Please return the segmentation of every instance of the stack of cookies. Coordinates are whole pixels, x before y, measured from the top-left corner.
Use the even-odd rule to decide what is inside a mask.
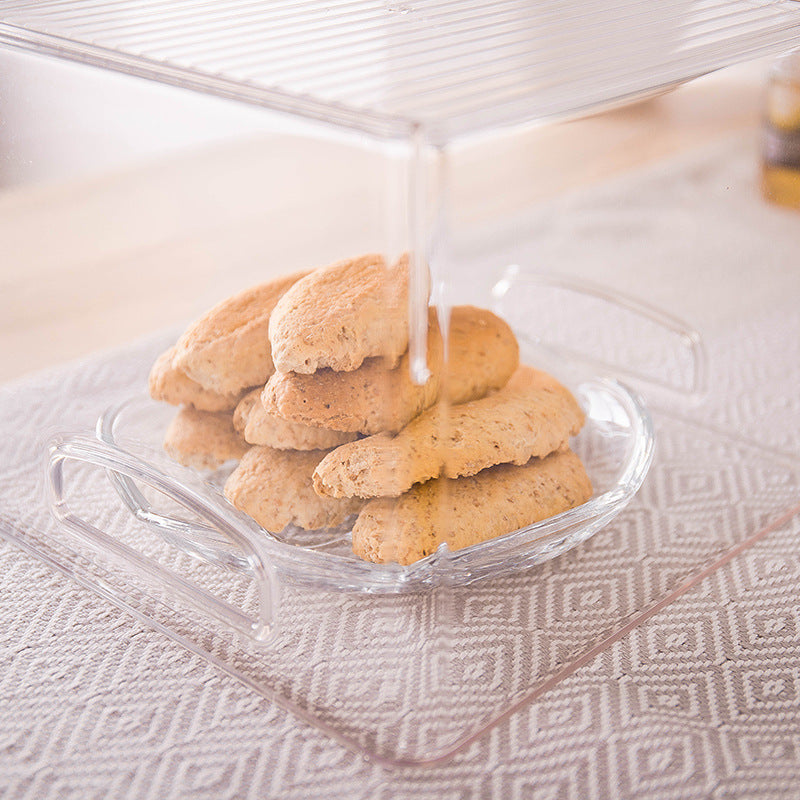
[[[409,351],[407,258],[388,265],[381,256],[367,255],[263,284],[224,301],[191,326],[155,364],[150,375],[151,396],[181,407],[165,435],[165,450],[181,464],[211,470],[232,459],[239,462],[225,483],[225,498],[267,530],[279,532],[289,524],[311,530],[337,526],[357,514],[352,530],[354,553],[369,561],[409,564],[434,552],[442,542],[455,550],[523,527],[585,502],[593,491],[579,458],[569,449],[569,439],[583,427],[584,415],[570,392],[547,374],[519,363],[519,347],[510,326],[491,312],[470,306],[453,307],[444,336],[434,311],[430,309],[427,336],[427,381],[412,381]]]

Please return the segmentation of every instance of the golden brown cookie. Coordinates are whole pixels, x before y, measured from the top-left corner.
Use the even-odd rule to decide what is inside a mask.
[[[241,458],[249,447],[233,427],[231,414],[224,412],[211,412],[201,411],[188,407],[180,409],[168,427],[164,442],[164,448],[170,457],[181,464],[198,469],[216,469],[227,461]]]
[[[429,310],[428,364],[432,376],[424,386],[415,385],[410,376],[408,351],[404,353],[397,367],[389,370],[382,359],[368,359],[356,370],[344,373],[322,368],[312,375],[276,372],[269,380],[262,395],[262,402],[268,413],[309,425],[363,433],[395,432],[436,401],[442,378],[442,346],[435,309]],[[452,309],[449,348],[452,358],[447,371],[451,397],[460,402],[476,399],[505,384],[518,364],[519,356],[516,338],[505,323],[489,311],[461,305]]]
[[[502,389],[484,398],[446,409],[435,407],[415,418],[396,435],[381,433],[338,447],[321,461],[314,473],[315,490],[323,496],[397,497],[414,484],[442,476],[453,478],[472,475],[486,468],[502,463],[525,464],[533,457],[543,457],[567,445],[570,437],[578,433],[584,422],[584,414],[570,392],[549,375],[527,366],[521,366]]]
[[[260,399],[262,390],[256,389],[248,394],[241,400],[234,413],[234,425],[242,434],[247,442],[254,445],[264,445],[278,449],[309,450],[326,450],[352,441],[357,438],[357,434],[316,427],[286,420],[265,410]]]
[[[343,260],[317,270],[296,283],[278,302],[270,319],[269,334],[275,366],[278,371],[308,374],[325,367],[340,371],[350,371],[357,368],[368,358],[381,357],[386,359],[388,366],[394,366],[408,345],[408,262],[405,256],[389,267],[381,255],[366,255],[358,258]]]
[[[236,431],[244,438],[246,426],[255,405],[261,405],[260,396],[263,389],[257,388],[245,394],[241,399],[234,409],[232,422]]]
[[[288,289],[309,273],[301,272],[274,280],[246,290],[220,303],[189,327],[179,339],[175,347],[174,366],[205,388],[224,395],[240,394],[244,389],[264,384],[274,369],[268,335],[269,319],[277,302]]]
[[[552,454],[543,459],[533,459],[524,466],[505,464],[486,469],[476,475],[452,480],[441,478],[419,484],[398,498],[379,498],[367,501],[353,528],[353,550],[359,557],[372,562],[410,564],[434,552],[445,541],[451,550],[457,550],[522,528],[584,503],[592,494],[591,484],[580,460],[570,449]]]
[[[482,397],[491,391],[503,387],[519,365],[519,347],[515,335],[507,323],[489,310],[467,305],[452,307],[449,323],[448,358],[445,381],[447,399],[455,405]]]
[[[430,379],[423,385],[416,385],[411,378],[408,351],[403,355],[395,368],[388,368],[383,358],[369,358],[357,369],[350,371],[336,371],[326,368],[310,374],[276,372],[269,379],[262,394],[262,404],[267,412],[295,422],[347,432],[374,433],[380,431],[397,431],[416,415],[433,404],[438,393],[442,360],[442,341],[435,323],[435,316],[431,314],[431,333],[428,338],[428,364],[432,367]]]
[[[157,359],[149,373],[149,391],[153,399],[175,405],[189,405],[199,410],[212,412],[227,411],[234,409],[239,401],[241,393],[226,395],[206,389],[173,365],[174,348],[170,348]]]
[[[251,517],[262,527],[269,531],[280,532],[289,524],[310,530],[339,525],[359,509],[363,500],[322,498],[314,492],[312,480],[313,470],[327,451],[292,451],[256,446],[249,449],[227,480],[224,489],[225,496],[231,504]]]

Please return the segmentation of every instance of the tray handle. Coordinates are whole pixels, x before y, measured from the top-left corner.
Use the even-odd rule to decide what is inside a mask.
[[[69,437],[60,436],[50,440],[47,447],[46,486],[49,506],[55,518],[79,540],[97,552],[110,557],[136,578],[148,580],[149,585],[178,597],[196,610],[259,644],[267,644],[275,635],[278,604],[278,584],[274,570],[259,545],[235,526],[221,513],[196,493],[122,449],[91,437],[77,435]],[[68,504],[64,466],[70,460],[104,469],[111,476],[122,476],[148,485],[199,516],[241,550],[248,566],[248,572],[255,582],[258,601],[258,613],[254,618],[120,541],[76,514]]]
[[[538,350],[553,357],[555,365],[567,362],[589,366],[593,374],[623,379],[652,401],[681,406],[700,404],[708,394],[709,374],[706,351],[701,335],[693,326],[649,303],[584,279],[556,273],[522,268],[514,263],[508,267],[492,289],[495,310],[511,324],[521,339],[533,344]]]

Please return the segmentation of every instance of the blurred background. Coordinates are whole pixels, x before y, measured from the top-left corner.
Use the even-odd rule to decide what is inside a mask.
[[[31,183],[65,181],[87,173],[101,173],[232,136],[264,129],[264,113],[243,104],[210,99],[198,93],[179,90],[114,72],[0,47],[0,187],[7,188]]]
[[[389,240],[401,247],[406,205],[402,164],[368,146],[364,137],[320,135],[319,127],[278,113],[102,69],[0,47],[0,356],[0,381],[133,341],[169,326],[179,328],[226,295],[271,276],[384,247]],[[656,162],[743,133],[750,136],[754,175],[759,167],[759,128],[770,58],[720,71],[641,101],[568,122],[514,129],[452,149],[449,166],[451,222],[463,232],[463,247],[474,252],[482,244],[478,232],[490,231],[494,242],[510,238],[508,226],[520,225],[517,212]],[[640,288],[645,296],[653,284],[642,272]],[[595,264],[593,278],[603,281],[602,264]]]

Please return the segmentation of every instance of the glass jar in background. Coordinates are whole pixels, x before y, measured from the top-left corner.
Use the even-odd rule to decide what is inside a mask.
[[[800,51],[796,51],[778,61],[771,71],[768,80],[766,90],[762,139],[762,192],[767,200],[791,207],[800,208]]]

